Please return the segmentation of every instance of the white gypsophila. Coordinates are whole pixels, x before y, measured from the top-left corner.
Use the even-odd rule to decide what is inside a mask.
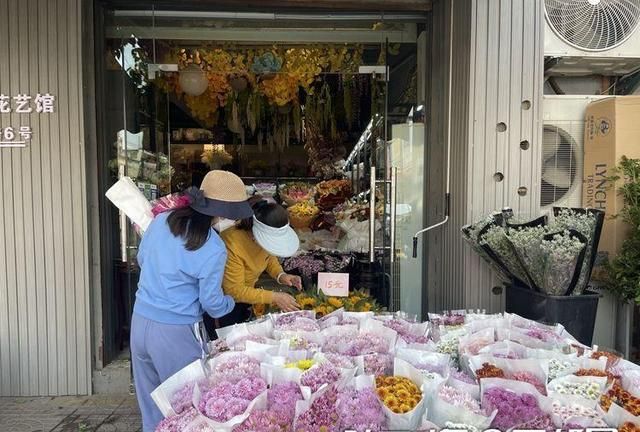
[[[584,246],[583,242],[572,236],[566,231],[562,233],[555,234],[551,240],[542,240],[540,247],[545,259],[544,271],[542,276],[543,280],[543,284],[541,288],[548,294],[553,295],[564,295],[573,277],[576,264],[578,257]]]
[[[495,261],[482,246],[483,243],[479,237],[480,233],[487,225],[495,222],[495,219],[493,215],[489,215],[478,221],[468,226],[468,229],[462,229],[462,237],[473,249],[480,257],[484,259],[497,274],[505,280],[509,280],[511,277],[505,273],[503,269],[499,267]]]
[[[527,281],[525,273],[517,259],[513,250],[509,243],[505,229],[500,226],[493,226],[483,236],[481,240],[481,244],[485,244],[490,247],[493,252],[501,259],[503,263],[512,274],[522,281]]]
[[[588,282],[588,272],[590,265],[592,253],[596,252],[592,250],[594,241],[596,225],[596,218],[594,214],[590,212],[577,212],[570,209],[561,209],[554,220],[554,226],[558,229],[572,229],[577,231],[586,237],[588,241],[585,251],[585,258],[580,272],[580,276],[574,292],[575,295],[582,294]]]
[[[476,222],[471,225],[469,229],[469,235],[473,241],[478,241],[480,232],[489,224],[494,222],[494,215],[489,215]]]
[[[540,246],[547,231],[544,226],[535,226],[508,230],[508,236],[520,259],[523,265],[527,270],[529,275],[537,286],[541,286],[543,282],[541,276],[543,272],[543,267],[545,263],[544,255],[541,250]]]

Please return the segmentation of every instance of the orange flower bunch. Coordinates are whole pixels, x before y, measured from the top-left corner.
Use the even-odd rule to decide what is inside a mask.
[[[484,362],[482,368],[476,370],[476,375],[478,379],[487,378],[504,378],[505,374],[503,370],[494,365]]]
[[[640,432],[640,426],[631,422],[625,422],[618,430],[618,432]]]
[[[584,369],[584,368],[579,370],[573,375],[580,376],[584,376],[603,377],[607,377],[609,383],[613,382],[616,378],[619,378],[614,375],[608,372],[603,371],[596,369]]]
[[[620,357],[614,354],[604,351],[596,351],[592,353],[591,358],[596,360],[600,358],[601,357],[606,357],[607,359],[607,369],[610,368],[617,363],[620,359]]]
[[[388,408],[397,414],[403,414],[411,411],[419,404],[422,398],[422,394],[420,390],[412,381],[405,377],[383,376],[376,376],[376,391],[379,397]]]
[[[633,415],[636,416],[640,415],[640,399],[635,397],[625,390],[618,384],[615,384],[606,394],[601,397],[600,404],[604,411],[608,411],[612,403],[616,403]]]

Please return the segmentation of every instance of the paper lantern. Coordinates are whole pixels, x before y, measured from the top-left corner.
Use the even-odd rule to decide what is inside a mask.
[[[194,96],[198,96],[204,93],[208,86],[208,80],[201,68],[192,64],[180,72],[179,81],[180,86],[185,93]]]

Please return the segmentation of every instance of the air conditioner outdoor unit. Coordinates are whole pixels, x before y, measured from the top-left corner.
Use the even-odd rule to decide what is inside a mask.
[[[557,63],[548,72],[554,75],[582,75],[586,74],[623,75],[633,72],[640,67],[640,0],[544,0],[545,12],[544,56],[557,58]]]
[[[553,96],[545,95],[543,99],[543,129],[541,175],[541,187],[540,200],[541,210],[545,212],[549,211],[555,206],[582,207],[582,192],[584,148],[583,141],[586,107],[591,102],[606,97],[604,96]]]

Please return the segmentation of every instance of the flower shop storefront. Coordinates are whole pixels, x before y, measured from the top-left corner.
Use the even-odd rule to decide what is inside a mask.
[[[305,291],[297,296],[301,306],[327,314],[344,306],[351,310],[402,309],[420,317],[423,312],[421,260],[411,259],[411,235],[422,227],[425,128],[424,113],[426,65],[417,54],[426,47],[426,12],[386,13],[250,13],[160,10],[150,7],[98,9],[96,29],[98,99],[104,110],[99,114],[100,178],[104,191],[124,175],[132,179],[150,201],[198,184],[209,169],[225,169],[238,174],[246,183],[248,196],[257,195],[283,203],[301,240],[301,254],[282,263],[287,271],[303,277]],[[138,276],[136,257],[139,238],[129,222],[106,201],[103,211],[103,335],[105,364],[127,347],[128,324]],[[348,275],[344,283],[351,294],[343,299],[327,298],[317,289],[319,273]],[[257,307],[253,313],[260,315],[268,311]],[[265,288],[283,289],[264,281]],[[400,274],[413,274],[403,280]]]

